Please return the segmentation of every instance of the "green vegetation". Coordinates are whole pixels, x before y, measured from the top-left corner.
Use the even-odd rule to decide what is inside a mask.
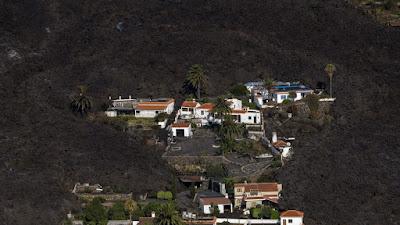
[[[196,64],[191,66],[188,72],[186,80],[187,84],[191,86],[192,88],[196,90],[196,94],[197,98],[201,99],[201,90],[202,86],[204,88],[207,78],[204,71],[203,66],[199,64]]]
[[[217,165],[210,164],[206,166],[206,173],[208,177],[221,178],[223,178],[227,176],[228,174],[227,168],[222,163],[220,164],[215,164]]]
[[[234,86],[230,91],[230,92],[233,96],[238,97],[248,96],[250,93],[246,87],[242,84],[238,84]]]
[[[336,66],[333,64],[327,64],[325,67],[325,71],[327,74],[330,80],[330,96],[332,99],[333,94],[332,83],[333,76],[336,71]]]
[[[160,191],[158,192],[157,193],[157,199],[167,200],[171,200],[173,199],[173,195],[172,192],[168,191]]]
[[[297,93],[294,91],[290,91],[288,96],[291,101],[295,101],[293,100],[297,97]]]
[[[250,212],[252,217],[258,219],[278,219],[279,217],[279,212],[275,209],[268,206],[260,205],[262,206],[257,206],[256,208],[252,208]]]
[[[216,99],[215,104],[215,105],[213,109],[213,113],[220,118],[222,118],[227,114],[229,114],[232,110],[229,105],[230,104],[226,102],[224,97],[222,96],[220,96]]]
[[[318,117],[319,103],[319,96],[314,94],[311,94],[306,96],[305,101],[310,110],[311,116],[312,118],[316,118]]]
[[[218,205],[212,205],[210,210],[213,216],[218,216],[220,213],[220,209],[219,211]]]
[[[129,215],[130,220],[132,220],[132,217],[137,210],[139,210],[139,208],[137,204],[134,200],[130,199],[125,202],[124,207],[126,211]]]
[[[167,113],[163,112],[164,113],[159,113],[154,119],[156,123],[165,121],[165,118],[166,120],[169,116]]]
[[[285,104],[286,105],[291,103],[292,101],[288,99],[284,99],[282,102],[282,104]]]
[[[272,88],[275,82],[272,78],[268,77],[267,76],[264,80],[264,86],[269,90]]]
[[[111,220],[123,220],[127,219],[124,203],[122,202],[117,202],[109,209],[108,213],[110,221]]]
[[[282,166],[282,164],[281,160],[279,156],[275,157],[274,157],[272,162],[271,163],[271,167],[274,168],[278,168]]]
[[[97,197],[91,201],[83,211],[82,220],[83,218],[83,223],[86,225],[106,225],[108,220],[107,211],[103,205],[101,203],[105,200]]]
[[[250,103],[248,98],[243,98],[241,99],[242,101],[242,105],[245,107],[249,107],[251,109],[257,109],[257,105],[256,104],[252,102],[253,103]]]
[[[158,225],[182,225],[183,223],[180,216],[177,211],[174,204],[171,202],[165,203],[167,204],[162,205],[156,218],[155,224]]]
[[[231,116],[225,116],[225,118],[219,128],[219,135],[221,138],[221,145],[222,153],[230,152],[234,151],[235,145],[236,143],[235,138],[239,138],[238,137],[243,135],[245,129],[244,129],[243,125],[238,124],[233,120]]]
[[[85,95],[87,88],[84,86],[80,85],[79,87],[78,85],[79,93],[79,94],[73,97],[73,98],[70,104],[70,107],[73,112],[80,113],[81,116],[85,116],[90,110],[92,106],[92,105],[91,101],[89,97]]]

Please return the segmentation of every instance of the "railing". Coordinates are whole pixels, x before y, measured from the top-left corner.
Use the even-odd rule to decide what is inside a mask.
[[[279,224],[279,220],[277,219],[243,219],[225,218],[217,218],[217,221],[215,222],[219,223],[228,222],[232,224],[245,224],[243,225],[252,224]]]

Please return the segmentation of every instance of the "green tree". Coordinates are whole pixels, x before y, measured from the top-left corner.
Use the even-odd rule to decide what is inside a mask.
[[[336,66],[333,64],[327,64],[325,67],[325,71],[327,74],[330,80],[330,98],[332,98],[333,94],[333,89],[332,82],[333,76],[336,71]]]
[[[220,135],[222,139],[228,139],[232,140],[240,136],[243,132],[243,127],[239,124],[238,124],[233,120],[231,116],[226,116],[220,127],[219,132]]]
[[[124,203],[122,202],[116,202],[108,211],[110,221],[111,220],[124,220],[126,219],[125,208]]]
[[[242,84],[238,84],[234,86],[230,91],[231,94],[237,97],[239,97],[246,96],[250,94],[249,90]]]
[[[83,221],[85,225],[106,225],[108,220],[107,219],[107,212],[105,208],[102,204],[102,200],[103,199],[95,197],[87,206],[83,211]]]
[[[273,87],[275,82],[272,78],[268,77],[266,77],[263,82],[264,82],[264,86],[268,89],[266,90],[269,90]]]
[[[139,208],[137,204],[134,200],[130,199],[126,201],[124,205],[125,210],[128,212],[130,220],[132,220],[132,217],[133,215]]]
[[[271,209],[270,212],[270,218],[273,219],[279,219],[280,215],[278,211],[275,209]]]
[[[305,101],[310,110],[312,117],[316,117],[318,113],[319,105],[319,97],[315,94],[310,94],[306,96]]]
[[[162,205],[155,220],[156,225],[182,225],[183,223],[180,216],[177,211],[174,204],[171,202],[169,202],[163,205]]]
[[[288,97],[292,100],[290,101],[295,101],[293,100],[297,97],[297,93],[294,91],[290,91]]]
[[[218,216],[220,213],[220,209],[219,211],[218,205],[213,204],[210,206],[210,210],[213,216]]]
[[[216,99],[214,107],[212,111],[213,113],[222,119],[224,115],[231,113],[232,109],[231,109],[229,104],[226,100],[225,102],[225,98],[221,96],[220,96]]]
[[[76,112],[81,114],[81,116],[83,116],[87,114],[90,110],[92,106],[92,104],[90,98],[87,96],[86,95],[87,88],[84,86],[80,85],[79,87],[78,85],[79,93],[79,94],[73,97],[72,102],[71,100],[70,106],[73,112]]]
[[[196,94],[197,98],[201,99],[201,90],[202,86],[204,88],[207,78],[204,71],[203,66],[199,64],[195,64],[190,67],[190,68],[187,75],[186,81],[190,86],[196,90]]]

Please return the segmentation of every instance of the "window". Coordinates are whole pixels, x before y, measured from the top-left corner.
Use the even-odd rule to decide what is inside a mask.
[[[250,116],[248,116],[248,120],[251,120],[253,118]]]
[[[187,110],[188,112],[188,108],[182,108],[182,111],[186,112]]]
[[[281,100],[283,100],[287,99],[287,96],[285,95],[281,95]]]
[[[156,114],[159,114],[159,111],[155,111]]]
[[[201,115],[204,115],[204,111],[201,111]]]
[[[140,111],[136,111],[136,114],[140,114]]]
[[[288,223],[292,223],[293,222],[292,219],[288,219]]]
[[[257,196],[258,194],[258,190],[250,190],[250,195],[253,196]]]
[[[237,188],[236,191],[238,192],[242,192],[241,188]]]

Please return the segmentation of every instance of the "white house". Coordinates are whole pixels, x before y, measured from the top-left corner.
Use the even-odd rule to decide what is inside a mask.
[[[286,99],[290,99],[289,97],[289,93],[292,92],[296,93],[296,97],[293,100],[295,101],[300,100],[307,96],[308,94],[312,94],[313,90],[309,88],[304,85],[297,82],[295,83],[289,83],[291,82],[284,83],[280,82],[279,85],[275,85],[271,90],[271,100],[277,103],[281,103]]]
[[[183,102],[179,111],[179,113],[182,117],[191,118],[195,117],[197,108],[200,107],[200,103],[196,102],[194,99],[191,101],[185,101]]]
[[[243,85],[248,89],[248,91],[251,93],[254,88],[260,87],[264,86],[264,82],[262,81],[251,81],[253,82],[248,82]]]
[[[225,101],[229,104],[230,108],[234,110],[237,109],[242,109],[242,101],[238,99],[234,98],[228,98],[230,99],[225,99]]]
[[[282,212],[280,215],[280,224],[283,225],[303,225],[303,220],[304,214],[302,211],[294,210],[289,210]]]
[[[174,137],[191,137],[193,134],[191,124],[186,122],[178,122],[171,125],[172,133]]]
[[[239,123],[250,124],[261,124],[261,114],[259,110],[256,110],[247,108],[244,108],[240,109],[233,109],[230,114],[232,115],[235,121]]]
[[[119,115],[134,115],[135,111],[135,109],[134,109],[138,101],[137,99],[133,99],[129,94],[129,97],[124,99],[121,96],[117,99],[111,100],[110,96],[109,99],[111,102],[111,107],[106,110],[105,113],[108,117],[115,117]]]
[[[200,208],[204,214],[210,214],[212,213],[215,206],[219,207],[218,208],[219,213],[222,213],[227,212],[231,213],[233,212],[233,208],[232,203],[227,197],[203,197],[205,198],[200,198],[199,201]]]
[[[163,113],[171,114],[173,112],[175,100],[173,99],[157,99],[149,101],[138,102],[135,108],[135,117],[142,118],[153,118],[157,116],[158,114]]]
[[[282,185],[277,183],[238,183],[234,185],[234,189],[235,207],[244,207],[248,209],[261,205],[266,201],[270,202],[277,203],[279,198],[279,193],[282,189]]]

